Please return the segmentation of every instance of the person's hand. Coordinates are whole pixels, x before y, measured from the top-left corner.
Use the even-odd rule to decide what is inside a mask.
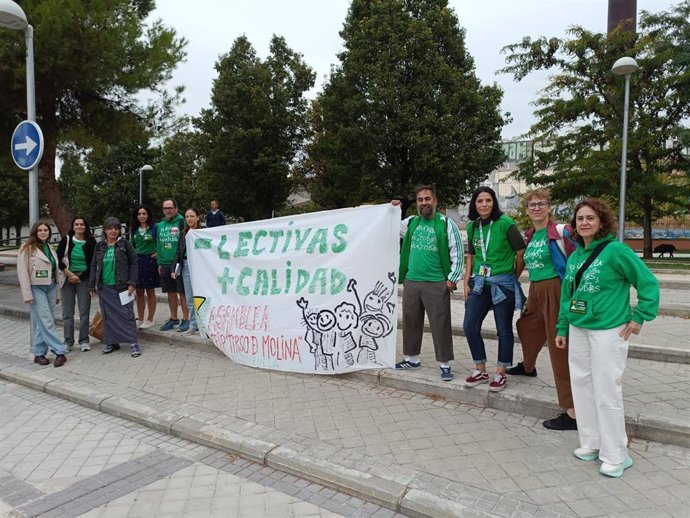
[[[155,252],[150,255],[151,258],[155,258],[157,257],[157,253]]]
[[[400,206],[401,204],[401,200],[395,199],[390,201],[393,206]]]
[[[94,289],[90,289],[89,292],[90,296],[93,298],[96,294],[96,290]]]
[[[72,275],[68,278],[68,282],[71,284],[79,284],[80,282],[80,278],[76,275]]]
[[[619,336],[623,338],[627,342],[632,334],[639,335],[641,328],[641,324],[631,320],[627,323],[619,333]]]
[[[171,272],[170,276],[171,276],[172,279],[176,279],[177,278],[177,274],[175,272]]]
[[[450,292],[452,292],[456,290],[457,288],[457,284],[447,279],[446,284]]]
[[[568,340],[567,337],[561,336],[556,336],[555,340],[555,344],[556,348],[561,349],[566,349],[568,344]]]
[[[135,290],[135,286],[131,285],[128,285],[128,289],[127,290],[130,297]]]
[[[471,289],[469,283],[464,283],[463,290],[464,288],[464,296],[466,300],[470,295],[471,293]]]

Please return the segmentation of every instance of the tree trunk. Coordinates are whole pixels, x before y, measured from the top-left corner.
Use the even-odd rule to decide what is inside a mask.
[[[49,213],[58,228],[61,235],[65,234],[69,231],[73,213],[71,209],[65,201],[59,189],[55,176],[56,132],[51,128],[46,128],[44,133],[45,137],[45,146],[44,155],[39,167],[39,190],[48,207]]]
[[[21,246],[21,233],[22,227],[21,223],[17,223],[16,225],[15,223],[15,244],[17,247]]]
[[[652,199],[648,196],[643,197],[643,258],[650,259],[653,257],[652,252]]]

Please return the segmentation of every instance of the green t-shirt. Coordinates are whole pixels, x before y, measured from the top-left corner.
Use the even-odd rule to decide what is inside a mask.
[[[151,232],[151,228],[150,227],[144,230],[139,227],[133,233],[132,243],[135,249],[135,253],[138,255],[145,255],[149,256],[156,252],[156,241]]]
[[[405,278],[412,281],[423,282],[437,282],[446,280],[442,268],[436,235],[434,227],[434,220],[421,219],[411,238],[410,253],[408,271]]]
[[[532,237],[526,249],[524,256],[525,265],[528,270],[530,282],[534,282],[551,279],[558,276],[552,261],[547,233],[547,227],[535,232]]]
[[[509,229],[516,226],[514,221],[506,215],[502,215],[495,221],[482,222],[481,226],[482,234],[486,250],[486,258],[483,257],[480,236],[480,227],[479,222],[473,221],[467,224],[468,239],[472,240],[471,245],[475,252],[473,268],[473,275],[479,275],[480,266],[485,262],[491,267],[491,276],[509,273],[514,273],[516,252],[512,246],[508,238]]]
[[[72,238],[72,249],[70,250],[69,263],[69,270],[76,274],[81,274],[87,270],[86,260],[83,247],[84,247],[85,241],[79,240],[75,238]]]
[[[157,223],[157,261],[159,266],[171,266],[175,259],[180,234],[184,224],[184,218],[179,214],[170,221],[164,220]]]
[[[56,263],[49,244],[48,243],[44,243],[43,251],[49,260],[51,264],[51,278],[55,279],[56,271]]]
[[[113,286],[117,284],[116,278],[115,261],[115,244],[109,245],[103,259],[102,272],[102,278],[103,284],[109,286]]]

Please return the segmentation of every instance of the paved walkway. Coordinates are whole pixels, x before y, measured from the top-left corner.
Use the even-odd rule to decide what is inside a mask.
[[[431,343],[423,344],[425,368],[415,372],[379,371],[327,377],[260,370],[234,364],[203,339],[147,330],[141,336],[143,356],[135,360],[122,352],[104,356],[97,350],[71,353],[64,368],[39,367],[30,362],[27,320],[6,316],[27,314],[14,287],[0,284],[4,316],[0,316],[0,376],[196,442],[237,453],[268,466],[309,478],[412,516],[685,516],[690,502],[690,418],[690,364],[630,359],[624,379],[627,419],[633,440],[630,448],[636,464],[620,481],[601,478],[594,463],[580,462],[569,453],[578,444],[575,432],[550,432],[541,427],[541,417],[552,417],[555,413],[553,381],[545,352],[538,361],[539,378],[512,379],[505,392],[489,395],[485,388],[467,389],[459,382],[471,365],[464,339],[456,338],[454,369],[460,379],[442,384],[430,357]],[[677,318],[684,334],[686,345],[690,323]],[[167,306],[161,304],[157,321],[166,319]],[[489,340],[488,351],[495,354],[496,344]],[[665,441],[655,443],[642,437]]]

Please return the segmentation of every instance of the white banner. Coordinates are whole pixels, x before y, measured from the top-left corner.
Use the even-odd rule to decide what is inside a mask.
[[[394,366],[397,323],[397,275],[399,260],[400,208],[387,204],[320,212],[192,231],[187,234],[187,252],[200,333],[208,335],[215,345],[231,359],[244,365],[297,372],[327,374]]]

